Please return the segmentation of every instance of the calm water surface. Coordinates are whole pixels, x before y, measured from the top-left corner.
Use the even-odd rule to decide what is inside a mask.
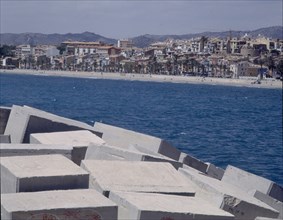
[[[210,162],[223,168],[230,164],[259,175],[263,176],[283,185],[283,171],[282,122],[282,89],[262,89],[238,87],[183,84],[105,80],[54,77],[0,74],[0,104],[5,106],[18,105],[27,105],[66,117],[92,124],[97,121],[157,136],[169,141],[179,149],[204,161]]]

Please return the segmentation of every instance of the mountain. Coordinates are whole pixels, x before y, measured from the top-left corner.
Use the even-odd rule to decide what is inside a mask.
[[[70,40],[73,41],[101,41],[106,43],[113,44],[117,43],[117,40],[105,37],[94,33],[88,32],[83,32],[85,33],[80,33],[54,34],[50,34],[32,33],[10,34],[11,33],[1,34],[0,37],[0,44],[15,45],[27,44],[38,45],[40,44],[45,45],[59,45],[64,41]]]
[[[263,28],[251,31],[235,31],[213,32],[205,32],[193,34],[177,35],[143,35],[132,38],[134,45],[142,47],[145,47],[152,43],[159,41],[164,41],[168,39],[181,39],[179,40],[185,39],[189,39],[204,36],[211,38],[215,38],[215,37],[224,39],[230,36],[235,37],[241,37],[247,34],[251,37],[254,38],[260,36],[258,35],[263,36],[268,38],[277,39],[283,39],[282,33],[283,29],[283,27],[281,26],[275,26],[271,27]]]
[[[15,34],[5,33],[0,35],[0,43],[10,45],[31,44],[36,45],[40,44],[55,45],[59,45],[61,42],[69,40],[76,41],[100,41],[111,44],[116,44],[118,40],[114,39],[105,37],[94,33],[88,32],[80,33],[54,34],[28,33]],[[246,34],[254,38],[260,35],[263,36],[274,39],[283,39],[282,32],[283,26],[274,26],[272,27],[263,28],[251,31],[235,31],[213,32],[205,32],[192,34],[176,35],[152,35],[148,34],[135,37],[131,38],[135,46],[140,47],[146,47],[152,43],[160,41],[164,41],[168,39],[189,39],[204,36],[211,38],[215,37],[222,38],[226,38],[230,36],[235,37],[240,37]]]

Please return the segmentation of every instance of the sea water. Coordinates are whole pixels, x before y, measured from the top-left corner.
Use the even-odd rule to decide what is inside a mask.
[[[156,136],[167,140],[182,151],[200,159],[224,168],[229,164],[272,180],[283,185],[283,171],[282,122],[282,89],[263,89],[240,87],[204,85],[146,82],[90,79],[84,78],[71,78],[44,76],[18,75],[0,74],[0,102],[1,106],[22,105],[28,105],[49,112],[84,122],[93,125],[97,121]]]

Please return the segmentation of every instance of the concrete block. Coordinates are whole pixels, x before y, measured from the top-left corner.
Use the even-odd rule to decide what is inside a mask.
[[[76,220],[74,219],[88,220],[117,219],[117,205],[94,190],[88,189],[81,190],[64,190],[54,191],[34,192],[6,194],[1,194],[1,215],[2,219],[9,220],[17,219],[34,220]]]
[[[0,156],[2,157],[15,156],[23,156],[38,155],[59,154],[63,155],[64,156],[69,159],[71,159],[73,147],[68,145],[55,145],[35,144],[1,144],[0,147]]]
[[[94,127],[95,131],[103,133],[103,138],[107,144],[124,148],[128,149],[134,146],[139,146],[153,152],[155,152],[176,160],[178,160],[180,156],[180,151],[176,148],[166,141],[159,138],[144,134],[132,131],[117,127],[101,123],[95,122]]]
[[[221,180],[224,174],[225,170],[221,168],[217,167],[213,164],[209,163],[205,163],[208,165],[207,168],[206,173],[207,175],[216,179]]]
[[[263,193],[259,191],[255,190],[251,195],[255,196],[254,197],[268,205],[279,212],[279,217],[277,218],[282,219],[283,219],[283,203]]]
[[[8,121],[11,110],[11,108],[9,107],[0,106],[0,134],[4,134],[5,129]]]
[[[179,162],[183,162],[182,163],[195,169],[204,173],[206,173],[206,172],[208,165],[202,161],[192,156],[182,152],[180,155],[179,160]]]
[[[109,197],[112,201],[118,204],[118,220],[123,220],[127,219],[136,220],[147,220],[151,219],[170,220],[183,220],[196,219],[219,220],[234,219],[233,215],[218,208],[212,206],[205,201],[195,197],[180,196],[172,195],[168,195],[153,193],[145,193],[123,192],[112,192],[111,190]]]
[[[193,187],[189,183],[183,176],[179,174],[171,164],[162,162],[157,163],[155,162],[127,161],[123,161],[83,160],[80,166],[90,173],[90,180],[89,187],[96,189],[107,196],[109,192],[113,190],[120,191],[145,192],[154,192],[170,194],[193,196],[195,191]]]
[[[11,143],[29,143],[29,138],[30,134],[35,133],[55,132],[62,131],[88,130],[97,135],[102,137],[102,134],[98,132],[94,131],[93,127],[87,124],[77,121],[58,116],[53,114],[36,109],[30,107],[24,106],[24,107],[13,105],[7,125],[4,134],[7,135],[11,135]]]
[[[230,165],[228,165],[222,178],[223,183],[224,182],[229,183],[242,189],[247,192],[257,190],[274,198],[279,201],[283,202],[283,187],[277,184],[272,181],[267,179],[248,172]]]
[[[76,163],[78,165],[80,165],[81,161],[85,158],[86,151],[90,143],[94,143],[100,145],[105,143],[105,141],[91,132],[87,130],[81,130],[77,131],[58,132],[46,133],[41,133],[31,134],[30,137],[30,142],[32,143],[49,144],[67,144],[73,146],[72,157],[72,161]]]
[[[0,163],[1,167],[1,193],[5,193],[28,192],[52,190],[69,189],[88,188],[89,174],[81,168],[65,157],[61,155],[42,155],[38,156],[23,156],[5,157],[1,157]]]
[[[255,220],[278,220],[278,218],[270,218],[260,217],[256,217]]]
[[[160,155],[160,154],[156,156],[148,153],[143,153],[137,150],[132,150],[124,149],[120,147],[112,146],[110,146],[106,144],[99,145],[97,144],[91,143],[87,149],[86,155],[85,158],[87,160],[116,160],[137,161],[141,161],[162,162],[166,162],[170,163],[177,169],[183,165],[179,162],[167,157]]]
[[[259,216],[275,218],[279,217],[279,212],[262,202],[256,199],[239,188],[227,183],[218,180],[204,175],[199,174],[195,172],[191,172],[186,169],[180,168],[179,171],[191,181],[195,182],[196,191],[196,195],[203,199],[228,212],[234,215],[235,219],[248,220],[252,220]]]
[[[10,135],[4,135],[0,134],[0,144],[4,143],[8,144],[6,143],[11,143],[11,140]]]

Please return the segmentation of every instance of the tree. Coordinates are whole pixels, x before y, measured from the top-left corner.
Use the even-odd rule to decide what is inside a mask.
[[[62,44],[58,46],[57,47],[58,51],[59,50],[60,55],[62,55],[64,51],[65,53],[66,49],[66,45],[62,45]]]
[[[283,60],[280,60],[276,67],[277,71],[277,74],[281,76],[282,78],[283,74]]]
[[[276,68],[275,63],[272,56],[271,57],[270,55],[266,61],[266,65],[268,66],[269,70],[271,70],[271,73],[273,77],[273,72],[275,68]]]
[[[0,47],[0,57],[4,56],[2,57],[13,56],[14,54],[14,52],[13,51],[17,48],[14,46],[4,45]]]

